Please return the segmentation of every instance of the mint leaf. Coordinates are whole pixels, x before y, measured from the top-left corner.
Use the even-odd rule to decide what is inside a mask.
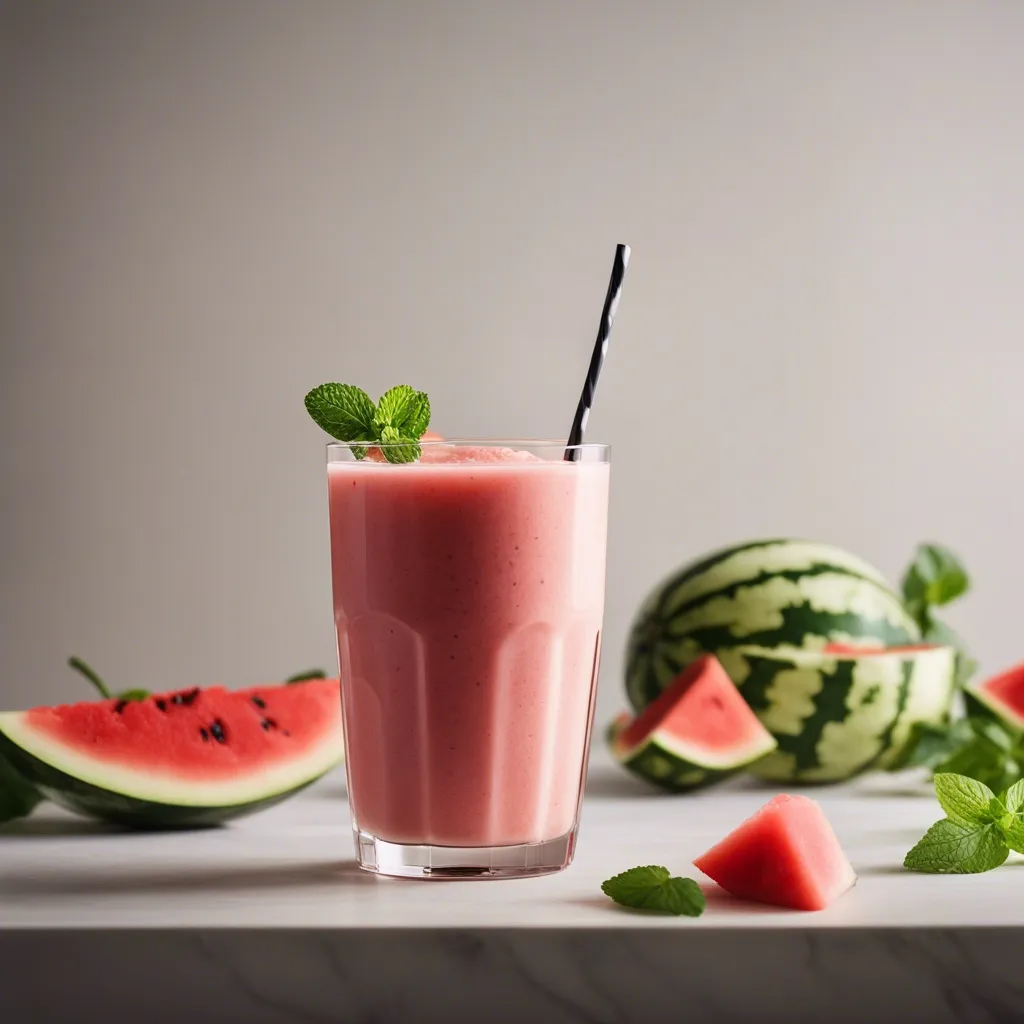
[[[970,583],[966,570],[957,556],[947,548],[934,544],[922,544],[917,547],[913,561],[907,570],[902,583],[903,594],[907,603],[937,606],[948,604],[964,594],[968,590]]]
[[[426,431],[430,421],[431,411],[429,399],[425,392],[417,392],[410,402],[403,428],[403,433],[407,436],[418,440]]]
[[[906,854],[904,867],[912,871],[928,873],[980,873],[1000,866],[1008,855],[1008,850],[998,828],[992,824],[981,826],[963,826],[944,818],[930,827],[923,838]]]
[[[689,878],[672,877],[664,866],[639,866],[621,873],[603,882],[601,886],[602,891],[618,904],[628,907],[696,917],[704,911],[706,903],[703,892],[694,880]]]
[[[971,728],[977,737],[985,739],[997,748],[1008,754],[1014,746],[1014,738],[1002,725],[991,719],[976,717],[969,719]]]
[[[403,436],[397,428],[391,425],[385,425],[382,429],[380,438],[381,450],[386,460],[392,463],[404,463],[413,461],[421,455],[421,448],[418,441],[409,439]]]
[[[0,823],[27,816],[44,797],[7,762],[4,758],[0,756]]]
[[[1016,814],[1024,809],[1024,778],[1013,784],[1005,794],[1003,800],[1007,810],[1011,813]]]
[[[1009,848],[1018,853],[1024,853],[1024,816],[1018,813],[1014,816],[1012,821],[1008,826],[1003,829],[1004,841]]]
[[[376,409],[373,402],[364,391],[351,385],[331,382],[323,384],[307,393],[305,397],[305,406],[313,420],[332,437],[344,442],[366,441],[371,443],[378,438],[374,422]]]
[[[393,426],[402,437],[417,440],[427,428],[430,416],[429,399],[425,393],[415,391],[410,385],[399,385],[390,389],[383,395],[378,403],[374,420],[379,430],[386,426]]]
[[[988,824],[993,820],[990,813],[990,802],[995,799],[995,795],[989,787],[975,779],[959,774],[944,772],[935,774],[934,781],[935,791],[940,805],[950,820],[956,824],[969,827]]]
[[[389,443],[383,442],[381,450],[386,460],[391,463],[398,464],[413,462],[421,456],[422,450],[418,443]]]
[[[418,441],[429,423],[430,413],[429,400],[425,393],[417,392],[409,385],[399,385],[390,389],[380,398],[374,419],[382,452],[387,461],[394,463],[410,462],[420,457],[421,451]]]

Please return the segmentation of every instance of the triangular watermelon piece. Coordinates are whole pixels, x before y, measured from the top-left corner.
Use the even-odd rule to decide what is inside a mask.
[[[722,778],[758,760],[777,747],[776,741],[753,712],[716,657],[706,654],[691,662],[648,708],[634,719],[622,715],[612,723],[608,737],[612,752],[620,764],[646,780],[671,791],[684,791]]]
[[[802,910],[820,910],[826,907],[856,882],[856,875],[821,807],[811,798],[781,794],[777,796],[694,862],[695,866],[732,894],[741,898]]]

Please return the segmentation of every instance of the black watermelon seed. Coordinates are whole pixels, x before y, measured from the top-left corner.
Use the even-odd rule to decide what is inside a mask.
[[[156,707],[162,712],[166,712],[167,708],[166,700],[162,698],[156,698],[155,703]]]
[[[260,723],[261,727],[266,731],[268,731],[272,728],[276,728],[278,724],[274,720],[267,718],[263,718]]]
[[[257,695],[253,695],[251,699],[255,706],[263,710],[266,706],[266,702],[262,698]]]
[[[209,739],[209,734],[206,728],[200,726],[200,733],[203,741],[208,743]]]
[[[225,732],[222,721],[218,719],[214,721],[210,727],[210,733],[215,740],[220,743],[225,743],[226,739]]]
[[[119,700],[115,705],[113,709],[114,713],[121,714],[126,706],[128,702],[124,700]]]

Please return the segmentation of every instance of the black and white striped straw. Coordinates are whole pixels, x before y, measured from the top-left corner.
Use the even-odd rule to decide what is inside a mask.
[[[612,272],[603,308],[596,341],[585,382],[568,439],[564,461],[578,461],[582,453],[577,446],[581,444],[593,402],[597,384],[604,361],[630,255],[630,246],[619,243],[616,248]]]

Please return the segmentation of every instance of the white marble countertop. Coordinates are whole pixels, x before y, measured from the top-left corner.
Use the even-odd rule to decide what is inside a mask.
[[[735,901],[697,873],[690,861],[768,799],[776,791],[740,779],[686,798],[652,793],[605,761],[592,765],[576,862],[563,874],[516,881],[418,881],[379,879],[355,869],[342,775],[336,774],[280,807],[218,830],[187,833],[119,834],[48,807],[0,830],[0,1020],[44,1024],[82,1020],[168,1022],[441,1022],[655,1024],[664,1021],[809,1024],[899,1020],[900,1024],[988,1024],[1024,1020],[1024,978],[1018,959],[1024,938],[1024,857],[981,876],[922,876],[902,871],[902,855],[941,814],[928,786],[915,777],[870,776],[851,785],[807,790],[822,803],[859,875],[858,884],[825,912],[800,913]],[[705,881],[709,908],[699,920],[658,916],[618,909],[599,892],[602,879],[639,863],[658,863]]]
[[[819,913],[791,912],[732,900],[691,866],[691,861],[776,792],[743,779],[685,797],[653,794],[606,762],[592,765],[576,861],[569,871],[529,880],[432,882],[379,879],[355,868],[341,772],[287,803],[218,830],[183,833],[145,834],[116,833],[45,805],[30,819],[0,829],[0,929],[109,927],[296,928],[708,928],[951,927],[1009,925],[1024,927],[1024,858],[1014,856],[1002,869],[979,876],[930,876],[907,873],[901,867],[903,855],[941,813],[927,786],[915,777],[870,776],[850,785],[804,790],[821,802],[858,874],[858,885],[830,908]],[[603,878],[640,863],[657,863],[707,884],[708,908],[701,920],[682,920],[622,911],[611,904],[598,889]]]

